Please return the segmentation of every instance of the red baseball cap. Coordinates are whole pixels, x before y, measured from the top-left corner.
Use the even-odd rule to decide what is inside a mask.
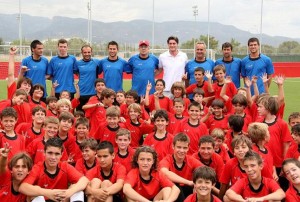
[[[150,44],[148,40],[142,40],[139,42],[139,46],[140,46],[144,45],[149,46],[149,44]]]

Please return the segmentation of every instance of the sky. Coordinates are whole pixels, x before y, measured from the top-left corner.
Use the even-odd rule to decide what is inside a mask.
[[[299,13],[300,7],[300,0],[39,0],[41,1],[31,0],[0,0],[0,14],[10,14],[19,13],[19,1],[21,2],[21,7],[22,13],[34,16],[40,16],[50,18],[54,16],[62,16],[76,18],[87,18],[88,14],[87,4],[91,1],[92,19],[104,22],[127,21],[138,19],[144,19],[152,21],[153,17],[153,1],[154,3],[154,21],[157,22],[181,20],[190,21],[195,21],[195,17],[193,13],[193,6],[197,6],[198,10],[197,21],[207,22],[209,17],[209,22],[217,22],[228,25],[232,25],[242,30],[250,32],[254,34],[259,34],[261,26],[261,13],[262,13],[262,32],[271,36],[283,36],[295,38],[300,38],[300,17]],[[264,6],[261,12],[261,5]]]

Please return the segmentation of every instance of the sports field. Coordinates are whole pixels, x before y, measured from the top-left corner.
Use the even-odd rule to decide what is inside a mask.
[[[287,120],[288,115],[292,112],[299,111],[300,111],[300,78],[287,78],[284,85],[285,99],[286,106],[285,107],[284,119]],[[5,99],[7,95],[6,80],[0,80],[0,100]],[[131,80],[124,80],[123,87],[125,91],[130,89],[131,87]],[[277,95],[277,86],[274,82],[271,85],[271,94],[273,95]],[[48,95],[50,92],[50,86],[51,84],[48,80],[47,85],[47,89]]]

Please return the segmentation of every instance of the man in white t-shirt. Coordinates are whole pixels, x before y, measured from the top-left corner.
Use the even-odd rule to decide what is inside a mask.
[[[185,66],[188,60],[186,53],[184,53],[178,50],[178,45],[179,41],[177,37],[173,36],[170,36],[167,41],[169,49],[169,50],[163,53],[159,56],[159,71],[164,71],[163,80],[164,80],[166,84],[164,92],[164,95],[169,97],[172,95],[171,94],[170,90],[173,83],[177,81],[181,81],[183,76],[185,72]]]

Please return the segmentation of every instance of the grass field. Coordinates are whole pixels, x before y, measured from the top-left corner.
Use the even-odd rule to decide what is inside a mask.
[[[299,91],[300,85],[300,78],[287,78],[284,85],[285,99],[286,106],[285,107],[284,119],[287,120],[287,118],[291,112],[300,111],[300,95],[298,89]],[[0,99],[6,99],[7,95],[6,81],[4,80],[0,80]],[[131,80],[124,80],[123,87],[125,91],[130,89],[131,87]],[[272,95],[276,95],[277,93],[277,85],[273,83],[272,84],[270,90]],[[50,83],[51,82],[47,81],[47,89],[48,95],[50,92]]]

